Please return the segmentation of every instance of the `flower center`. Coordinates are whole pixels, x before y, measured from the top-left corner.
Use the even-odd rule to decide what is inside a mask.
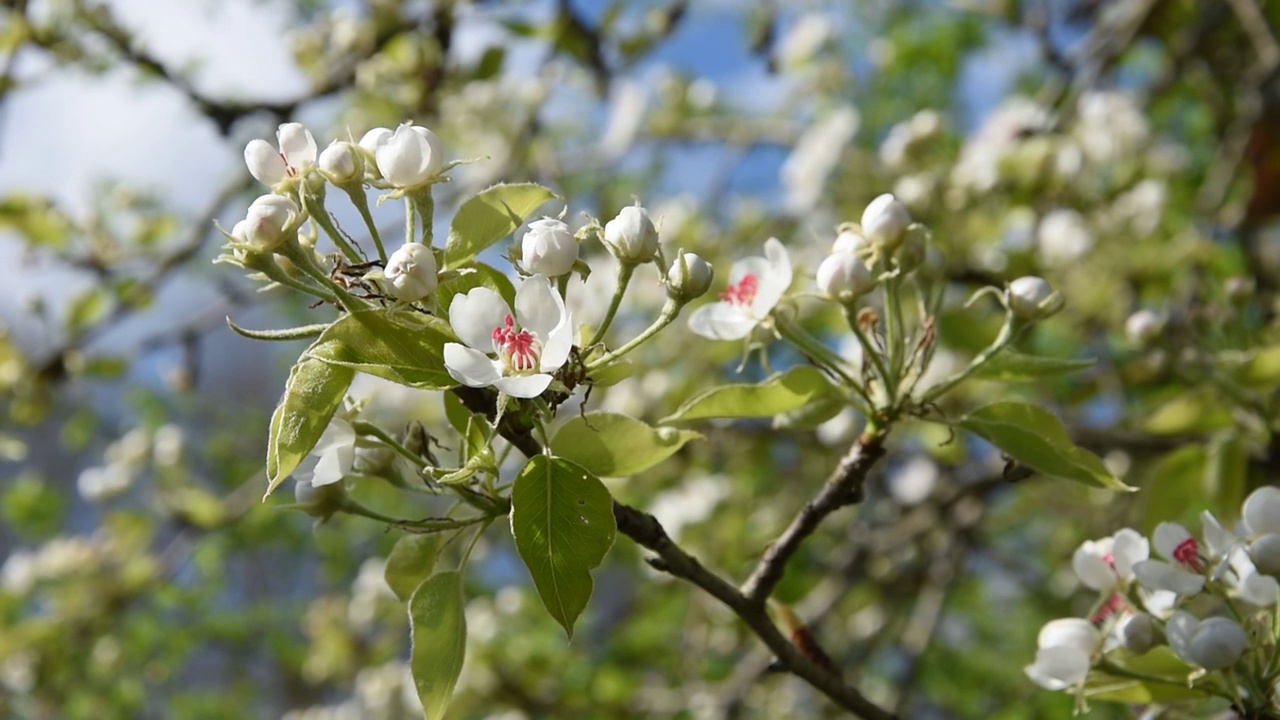
[[[741,306],[747,306],[752,302],[757,292],[759,281],[755,274],[750,273],[745,275],[735,284],[731,285],[718,296],[720,300]]]
[[[1197,543],[1194,538],[1189,538],[1177,546],[1172,553],[1175,560],[1197,571],[1203,570],[1203,564],[1199,556]]]
[[[518,374],[538,371],[542,344],[534,333],[524,329],[516,330],[513,317],[509,314],[505,316],[503,325],[493,328],[491,335],[495,351],[509,372]]]
[[[286,175],[291,178],[297,177],[298,173],[297,169],[290,164],[283,152],[277,152],[286,168]]]

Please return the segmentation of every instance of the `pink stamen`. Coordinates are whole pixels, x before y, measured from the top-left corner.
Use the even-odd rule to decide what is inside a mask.
[[[757,292],[759,282],[757,277],[750,273],[741,278],[738,283],[731,285],[718,296],[720,300],[733,304],[743,306],[749,305],[753,300]]]
[[[1128,608],[1128,604],[1120,593],[1113,593],[1094,614],[1090,617],[1090,621],[1095,625],[1099,625],[1114,615]]]
[[[286,168],[286,173],[288,177],[297,177],[297,172],[295,168],[289,164],[288,160],[282,152],[277,152]]]
[[[1103,557],[1104,562],[1114,570],[1116,568],[1115,561],[1113,553],[1107,552]]]
[[[1197,541],[1193,538],[1189,538],[1177,546],[1172,553],[1174,559],[1191,568],[1198,572],[1203,571],[1204,567],[1198,552]]]
[[[527,330],[516,331],[514,320],[509,313],[504,319],[504,324],[492,330],[491,335],[496,352],[506,360],[511,369],[517,372],[537,371],[539,364],[539,354],[541,347],[536,335]]]

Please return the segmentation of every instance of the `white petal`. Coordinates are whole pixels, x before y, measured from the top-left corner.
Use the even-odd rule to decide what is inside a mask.
[[[1153,535],[1154,544],[1158,553],[1166,559],[1173,560],[1175,551],[1179,545],[1191,538],[1190,533],[1180,524],[1169,522],[1162,522],[1157,527]]]
[[[552,380],[552,376],[545,374],[534,374],[519,376],[508,376],[498,379],[495,384],[500,391],[510,396],[520,398],[530,398],[537,397],[548,387]]]
[[[313,484],[313,480],[316,468],[321,456],[309,454],[300,461],[292,473],[292,476],[297,483],[302,483]]]
[[[470,387],[486,387],[494,384],[501,376],[498,364],[480,352],[457,343],[445,343],[443,355],[446,369],[453,378]]]
[[[400,125],[391,137],[378,145],[375,154],[376,165],[385,179],[397,187],[413,187],[421,184],[434,175],[429,168],[432,150],[427,139],[408,125]]]
[[[1229,554],[1232,549],[1237,546],[1238,540],[1234,534],[1224,528],[1218,520],[1207,510],[1201,513],[1203,537],[1208,555],[1212,558],[1221,558]]]
[[[1128,528],[1124,528],[1116,532],[1113,538],[1112,554],[1115,565],[1115,571],[1121,578],[1128,580],[1133,578],[1133,565],[1137,562],[1148,559],[1150,552],[1148,540],[1136,531]]]
[[[1251,535],[1257,535],[1275,533],[1280,533],[1280,488],[1272,486],[1266,486],[1253,491],[1245,501],[1242,508],[1244,522]]]
[[[1098,543],[1088,541],[1079,547],[1073,555],[1072,562],[1074,571],[1084,585],[1094,590],[1102,591],[1114,588],[1118,579],[1117,574],[1105,560],[1105,552],[1099,552]]]
[[[269,187],[275,186],[286,178],[287,174],[285,163],[278,151],[267,142],[260,139],[254,139],[247,144],[244,151],[246,165],[252,176],[260,182]]]
[[[1238,661],[1248,643],[1248,638],[1242,627],[1233,620],[1223,617],[1213,617],[1200,622],[1193,633],[1189,645],[1192,661],[1208,670],[1222,670],[1230,667]]]
[[[1086,678],[1091,666],[1090,657],[1074,648],[1058,646],[1039,649],[1036,654],[1035,662],[1025,668],[1026,675],[1035,683],[1048,690],[1062,690],[1079,684]]]
[[[493,346],[492,331],[503,324],[506,317],[511,314],[509,307],[497,292],[487,287],[477,287],[464,294],[455,295],[449,305],[449,321],[455,333],[467,346],[486,352],[492,351]]]
[[[1148,591],[1140,587],[1139,594],[1143,605],[1149,613],[1157,617],[1167,617],[1177,603],[1177,594],[1166,590]]]
[[[560,326],[551,331],[544,343],[540,360],[540,370],[545,373],[553,373],[564,365],[572,348],[574,336],[574,330],[572,316],[567,314]]]
[[[346,420],[335,417],[330,422],[318,440],[311,453],[318,456],[335,450],[344,446],[354,446],[356,439],[356,434],[352,425]]]
[[[1188,596],[1198,594],[1203,588],[1206,579],[1200,575],[1188,572],[1172,564],[1155,560],[1147,560],[1136,563],[1133,567],[1135,576],[1140,584],[1149,590],[1163,590],[1170,591],[1182,596]]]
[[[694,333],[707,338],[718,340],[730,340],[743,338],[754,328],[758,321],[748,316],[738,306],[725,302],[717,302],[697,308],[689,320],[689,327]]]
[[[553,289],[547,277],[540,275],[533,275],[525,280],[517,291],[515,299],[516,318],[521,328],[532,331],[545,343],[551,332],[560,325],[565,315],[565,308],[563,300],[557,291]]]
[[[1190,645],[1191,637],[1199,624],[1199,620],[1185,611],[1175,611],[1166,624],[1166,635],[1169,645],[1176,655],[1185,660],[1193,662]]]
[[[763,318],[770,312],[790,286],[793,278],[792,268],[786,248],[774,237],[765,242],[765,251],[769,269],[760,276],[758,289],[751,305],[753,315],[758,318]]]
[[[304,171],[310,168],[315,164],[317,156],[317,145],[310,131],[300,123],[286,123],[279,126],[277,135],[280,151],[289,165],[300,171]]]
[[[1091,622],[1082,618],[1064,618],[1049,622],[1041,629],[1037,639],[1039,648],[1063,646],[1071,647],[1087,655],[1092,654],[1102,642],[1101,634]]]
[[[1280,594],[1280,585],[1275,578],[1255,572],[1244,574],[1239,584],[1240,595],[1250,604],[1266,607],[1275,605]]]
[[[314,487],[318,487],[338,482],[349,472],[354,460],[354,446],[338,447],[320,456],[311,479],[311,483]]]

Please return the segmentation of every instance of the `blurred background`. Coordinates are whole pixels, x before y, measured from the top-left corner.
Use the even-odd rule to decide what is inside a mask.
[[[664,247],[702,253],[727,277],[729,264],[776,235],[810,278],[843,221],[856,221],[870,198],[892,191],[931,229],[949,294],[935,371],[959,368],[993,338],[1003,318],[995,303],[962,304],[977,287],[1042,274],[1066,297],[1066,309],[1021,341],[1023,351],[1098,362],[1082,372],[1036,383],[980,383],[943,404],[948,415],[999,397],[1032,398],[1053,408],[1076,438],[1142,491],[1128,497],[1037,478],[1010,482],[998,453],[923,422],[903,428],[862,504],[835,517],[799,553],[779,590],[845,672],[873,700],[910,718],[1067,718],[1073,699],[1038,689],[1022,675],[1046,619],[1090,610],[1068,560],[1081,540],[1212,511],[1233,520],[1248,489],[1280,479],[1278,306],[1280,177],[1280,3],[1264,0],[599,1],[9,0],[0,11],[0,645],[0,716],[20,718],[420,718],[407,670],[408,624],[381,571],[398,534],[368,519],[340,516],[319,526],[275,496],[262,503],[267,422],[302,343],[254,343],[227,330],[225,318],[253,329],[323,321],[300,298],[261,292],[237,270],[210,262],[258,189],[243,165],[242,148],[286,121],[304,121],[322,145],[409,120],[434,130],[461,165],[437,194],[439,237],[458,201],[497,181],[538,181],[558,191],[576,227],[584,211],[605,220],[638,197],[660,221]],[[468,658],[450,718],[827,718],[839,712],[798,679],[768,671],[772,657],[732,614],[704,595],[648,568],[634,545],[622,537],[596,575],[597,592],[571,644],[542,609],[502,527],[480,544],[468,590]],[[814,416],[698,427],[708,436],[647,473],[609,485],[615,496],[655,514],[677,540],[709,566],[739,580],[842,455],[863,420],[835,407]],[[680,323],[644,352],[644,371],[593,395],[588,405],[658,420],[698,388],[734,377],[741,347],[697,339]],[[446,428],[439,396],[361,379],[353,389],[387,427]],[[632,291],[617,336],[647,326],[664,297],[651,267]],[[612,289],[607,268],[569,292],[586,317]],[[849,348],[837,313],[811,308],[804,322],[836,347]],[[354,479],[352,491],[373,507],[398,501],[384,485]],[[1091,717],[1137,717],[1150,702],[1093,703]],[[358,240],[359,215],[333,198],[329,207]],[[404,217],[391,206],[374,211],[393,235]],[[593,248],[592,267],[608,268],[604,249]],[[1160,717],[1198,716],[1175,706]]]

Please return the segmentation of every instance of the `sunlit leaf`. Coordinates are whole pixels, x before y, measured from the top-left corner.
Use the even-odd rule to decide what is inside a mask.
[[[433,573],[440,545],[439,535],[418,534],[409,534],[398,540],[387,558],[384,573],[385,580],[397,597],[408,603],[415,590]]]
[[[282,399],[272,415],[268,443],[267,472],[269,494],[291,473],[316,444],[342,401],[355,373],[349,368],[309,358],[305,354],[291,370]]]
[[[449,236],[444,253],[444,266],[455,269],[480,252],[514,231],[539,207],[556,196],[551,190],[533,183],[495,185],[481,192],[463,203],[452,221]]]
[[[1059,376],[1086,369],[1096,364],[1096,359],[1073,359],[1044,357],[1006,351],[998,354],[978,369],[971,377],[1010,382],[1029,381]]]
[[[426,720],[439,720],[443,718],[463,666],[466,640],[466,627],[461,574],[455,570],[437,574],[422,582],[409,600],[408,609],[411,631],[411,668],[416,691],[424,709]]]
[[[813,367],[802,365],[772,376],[759,384],[734,384],[715,387],[700,393],[687,401],[672,415],[664,419],[663,423],[678,422],[709,418],[723,418],[769,417],[798,409],[811,403],[837,396],[837,391],[820,371]]]
[[[447,324],[433,317],[417,319],[389,316],[383,311],[369,310],[351,313],[333,323],[307,352],[307,356],[332,364],[346,367],[408,386],[427,389],[444,389],[458,385],[444,368],[443,349],[445,343],[456,340]]]
[[[599,476],[622,477],[636,474],[661,462],[672,455],[688,442],[702,437],[698,432],[669,428],[656,428],[629,416],[615,413],[597,412],[573,418],[558,431],[551,444],[551,449],[554,454],[577,463],[589,472]]]

